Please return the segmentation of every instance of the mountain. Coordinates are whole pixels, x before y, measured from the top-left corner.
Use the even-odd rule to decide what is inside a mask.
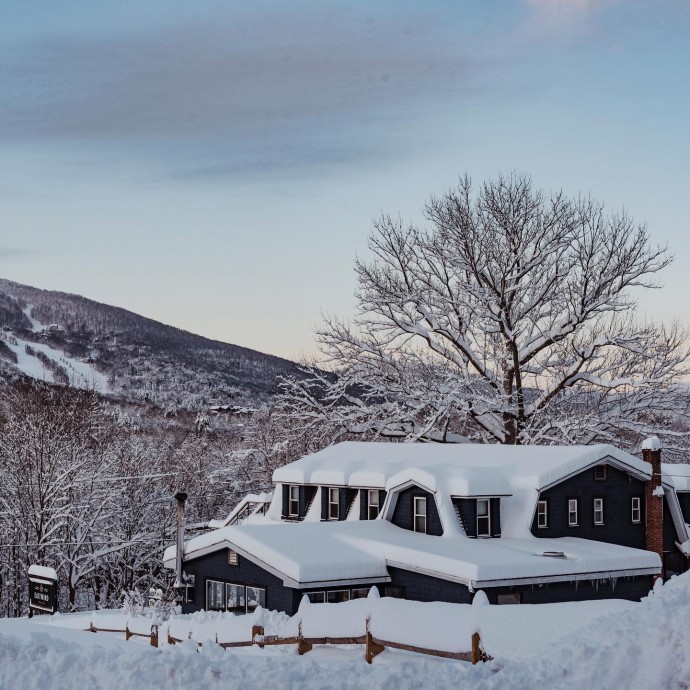
[[[76,295],[39,289],[0,279],[0,374],[5,380],[25,375],[58,383],[69,383],[81,387],[93,386],[103,394],[130,400],[146,400],[165,407],[185,407],[191,409],[209,405],[253,405],[269,399],[277,392],[279,376],[299,372],[294,362],[239,346],[208,339],[141,316],[121,308],[106,305]]]

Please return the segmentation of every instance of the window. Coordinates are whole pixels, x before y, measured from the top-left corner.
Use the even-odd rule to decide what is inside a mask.
[[[368,490],[367,494],[368,506],[367,519],[372,520],[377,518],[379,513],[379,490]]]
[[[251,613],[259,606],[265,609],[266,599],[266,590],[263,588],[248,586],[246,588],[246,603],[247,613]]]
[[[206,605],[206,610],[211,611],[215,610],[220,611],[225,610],[225,584],[222,582],[211,580],[207,580]]]
[[[578,526],[578,499],[568,499],[568,526]]]
[[[607,465],[599,465],[594,468],[594,477],[596,481],[603,481],[607,479]]]
[[[339,507],[340,489],[332,487],[328,489],[328,520],[339,520]]]
[[[357,588],[351,590],[351,599],[358,599],[367,598],[370,592],[370,588]]]
[[[426,533],[427,529],[427,501],[426,497],[414,497],[414,531],[417,532]]]
[[[295,485],[289,485],[288,517],[298,517],[299,513],[299,486]]]
[[[326,593],[326,597],[327,603],[338,603],[342,602],[349,601],[350,597],[350,590],[335,590]]]
[[[537,508],[537,528],[548,528],[548,502],[545,500],[539,500]]]
[[[227,611],[237,615],[241,615],[246,613],[246,597],[245,586],[228,583],[226,586]]]
[[[631,498],[631,518],[633,523],[641,523],[641,498],[636,496]]]
[[[308,598],[311,603],[325,603],[325,592],[321,591],[319,592],[308,592],[307,595]]]
[[[477,499],[477,537],[486,537],[491,536],[490,514],[489,509],[489,499]]]
[[[231,549],[228,549],[228,565],[233,566],[237,566],[239,562],[238,553]]]
[[[597,525],[604,525],[604,498],[595,498],[593,502],[594,524]]]
[[[521,593],[509,593],[497,594],[496,599],[496,603],[500,605],[509,604],[521,604]]]

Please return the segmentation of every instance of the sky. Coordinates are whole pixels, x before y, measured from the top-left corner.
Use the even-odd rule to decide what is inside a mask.
[[[594,195],[612,210],[626,209],[635,220],[647,224],[653,244],[668,245],[676,261],[661,277],[663,288],[641,296],[640,313],[646,318],[690,324],[690,106],[690,4],[685,0],[346,1],[140,1],[33,0],[29,3],[0,1],[0,276],[33,286],[76,293],[210,337],[295,359],[315,352],[313,332],[324,314],[354,314],[354,258],[365,257],[373,220],[384,211],[421,225],[424,201],[452,187],[464,172],[479,182],[513,170],[531,174],[537,188]]]

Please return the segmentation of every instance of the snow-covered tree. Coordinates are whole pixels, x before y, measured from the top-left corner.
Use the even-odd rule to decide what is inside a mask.
[[[369,241],[374,260],[356,262],[358,311],[352,323],[329,317],[317,334],[323,357],[306,380],[287,379],[280,402],[284,410],[303,427],[321,427],[331,439],[354,433],[425,440],[453,440],[452,434],[462,434],[479,441],[506,443],[587,443],[606,440],[633,446],[641,434],[672,432],[677,416],[687,410],[687,395],[679,384],[688,371],[685,333],[678,327],[635,322],[634,289],[656,287],[655,276],[672,261],[665,248],[651,246],[646,228],[635,223],[626,213],[607,213],[602,205],[588,198],[570,199],[560,192],[546,193],[536,190],[528,176],[511,174],[486,183],[475,193],[468,177],[461,179],[457,188],[430,200],[425,209],[427,228],[421,229],[385,215],[376,224]]]

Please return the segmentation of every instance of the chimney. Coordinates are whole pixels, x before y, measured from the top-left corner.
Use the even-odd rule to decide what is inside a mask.
[[[183,585],[182,575],[184,544],[184,530],[185,524],[184,520],[185,504],[187,497],[186,492],[179,492],[174,496],[177,501],[176,514],[177,536],[176,559],[176,577],[174,587],[178,589],[178,599],[181,598],[181,593]]]
[[[645,440],[642,445],[642,452],[643,460],[649,463],[652,467],[652,477],[646,484],[645,499],[646,521],[646,549],[658,553],[662,563],[661,577],[663,577],[663,518],[664,494],[661,482],[661,444],[658,437],[654,436]]]

